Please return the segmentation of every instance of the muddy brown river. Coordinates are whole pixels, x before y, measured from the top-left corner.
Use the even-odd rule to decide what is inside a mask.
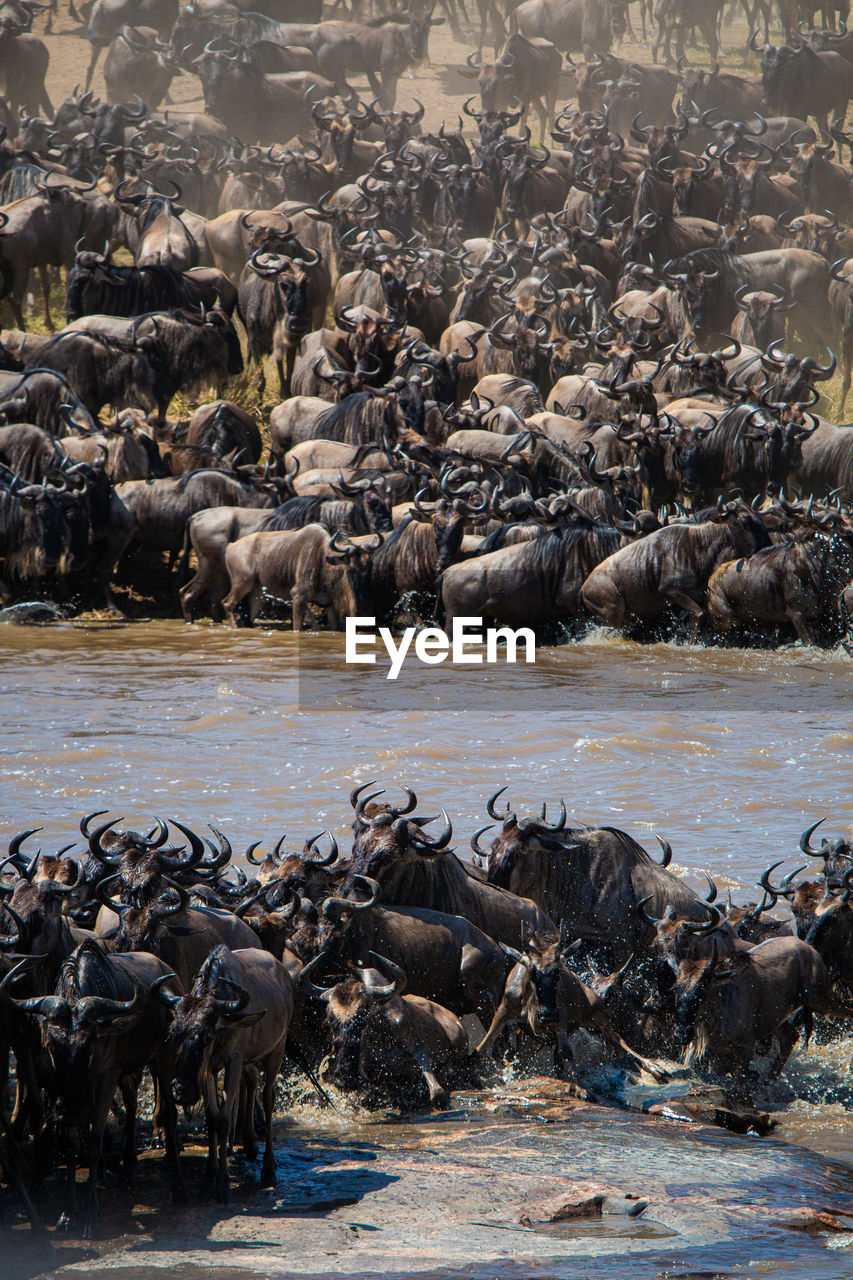
[[[238,849],[261,837],[266,849],[285,831],[293,845],[327,826],[344,842],[349,834],[348,792],[356,782],[407,783],[417,790],[421,811],[448,809],[463,857],[472,832],[486,821],[485,798],[504,783],[520,812],[565,798],[570,818],[621,826],[652,849],[656,831],[673,843],[676,870],[698,888],[707,869],[722,889],[745,895],[767,864],[786,857],[788,870],[799,864],[797,841],[803,827],[825,815],[833,832],[853,829],[853,662],[848,654],[793,646],[772,652],[633,645],[598,632],[583,643],[538,651],[535,666],[405,668],[398,682],[386,681],[387,666],[346,668],[342,636],[261,629],[234,633],[223,627],[154,623],[0,627],[0,713],[3,725],[1,840],[24,826],[43,825],[42,848],[54,848],[74,838],[80,813],[102,808],[142,826],[154,813],[223,828]],[[694,1233],[679,1190],[680,1216],[658,1207],[646,1226],[607,1216],[586,1227],[527,1229],[474,1198],[464,1222],[478,1226],[470,1257],[493,1259],[482,1275],[611,1275],[623,1248],[638,1250],[651,1264],[631,1274],[687,1274],[687,1256],[702,1274],[852,1275],[853,1234],[835,1226],[822,1242],[794,1231],[798,1247],[768,1245],[742,1227],[709,1237]],[[814,1174],[816,1189],[835,1166],[819,1164],[821,1156],[853,1163],[853,1088],[849,1073],[853,1039],[798,1053],[763,1104],[781,1121],[773,1140],[690,1137],[688,1124],[620,1120],[624,1158],[631,1175],[656,1168],[657,1192],[694,1183],[675,1175],[680,1161],[712,1150],[720,1170],[737,1157],[746,1200],[751,1176],[767,1196],[774,1168],[787,1188]],[[218,1240],[216,1265],[233,1275],[290,1273],[261,1248],[312,1248],[294,1271],[312,1274],[347,1272],[338,1237],[349,1240],[355,1274],[391,1273],[350,1231],[369,1244],[370,1216],[362,1205],[334,1223],[321,1202],[311,1228],[291,1240],[275,1215],[294,1212],[280,1186],[277,1197],[234,1211],[277,1226],[225,1249],[222,1216],[174,1221],[153,1255],[145,1244],[119,1246],[100,1260],[76,1258],[69,1276],[108,1269],[134,1280],[160,1268],[189,1276],[212,1264],[203,1241]],[[469,1113],[397,1132],[359,1120],[355,1169],[371,1142],[371,1177],[389,1160],[387,1179],[402,1177],[397,1193],[402,1219],[405,1197],[432,1194],[432,1165],[421,1170],[409,1144],[438,1156],[441,1136],[479,1135],[455,1175],[471,1187],[471,1167],[482,1170],[475,1143],[505,1151],[507,1142],[527,1143],[532,1179],[542,1161],[581,1161],[616,1184],[620,1153],[605,1119],[572,1136],[553,1115],[511,1137],[485,1124],[478,1109],[475,1129]],[[482,1274],[464,1263],[467,1236],[435,1240],[436,1255],[455,1249],[447,1271],[438,1257],[421,1267],[409,1231],[398,1274]],[[291,1143],[320,1141],[333,1163],[342,1132],[304,1120],[284,1140],[282,1173],[295,1157]],[[836,1192],[853,1209],[853,1176],[841,1171]],[[364,1173],[377,1206],[396,1202]],[[575,1263],[555,1265],[561,1239]],[[525,1084],[512,1085],[523,1117]],[[808,1203],[833,1197],[817,1188]],[[816,1152],[794,1155],[787,1142]],[[195,1233],[184,1253],[181,1232]]]
[[[405,667],[397,683],[385,680],[386,667],[346,667],[341,635],[266,630],[232,632],[225,627],[159,622],[150,624],[0,628],[0,714],[3,726],[3,799],[0,834],[40,824],[57,840],[74,838],[78,814],[101,807],[140,821],[155,812],[219,826],[238,842],[262,838],[273,843],[284,830],[294,842],[326,826],[345,836],[352,816],[346,797],[356,781],[406,782],[416,788],[423,811],[445,806],[455,825],[457,848],[465,853],[471,833],[486,821],[485,798],[504,783],[519,810],[564,798],[572,818],[621,826],[647,845],[657,831],[672,842],[676,862],[700,885],[702,869],[712,871],[722,888],[753,883],[770,861],[795,857],[800,830],[825,814],[830,828],[849,832],[853,823],[853,660],[845,653],[795,647],[769,652],[636,645],[603,637],[537,652],[536,666]]]

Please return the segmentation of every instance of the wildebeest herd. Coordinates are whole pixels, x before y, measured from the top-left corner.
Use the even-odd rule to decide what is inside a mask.
[[[294,628],[317,606],[333,628],[353,613],[393,622],[402,609],[449,623],[457,614],[531,625],[552,638],[600,621],[643,639],[674,633],[763,644],[781,637],[832,645],[845,637],[853,593],[853,432],[821,415],[821,389],[840,366],[842,416],[853,364],[853,203],[845,116],[853,82],[853,38],[831,4],[814,30],[808,4],[747,5],[756,74],[741,76],[689,64],[684,48],[699,38],[716,58],[722,5],[683,0],[632,13],[620,0],[478,0],[479,43],[461,65],[474,90],[457,119],[426,121],[423,105],[397,106],[397,79],[426,65],[432,25],[466,23],[464,4],[445,0],[443,15],[414,0],[406,11],[321,12],[316,0],[257,0],[247,12],[234,0],[94,0],[85,19],[93,67],[105,48],[106,102],[80,87],[54,109],[44,88],[48,48],[29,28],[44,4],[7,0],[0,6],[0,77],[8,99],[0,161],[0,287],[18,328],[0,332],[0,575],[7,600],[40,594],[79,607],[116,609],[114,575],[162,610],[252,622],[265,599],[292,603]],[[186,113],[160,105],[175,75],[198,76],[206,110]],[[612,49],[634,24],[664,62],[629,62]],[[28,290],[39,275],[48,334],[25,330]],[[280,404],[252,411],[269,357],[277,364]],[[50,290],[65,271],[65,328],[53,332]],[[178,392],[192,410],[185,419],[166,416]],[[346,79],[367,77],[363,98]]]
[[[348,854],[327,831],[311,838],[295,853],[283,836],[269,853],[254,839],[238,862],[226,835],[211,826],[209,838],[174,820],[142,834],[99,812],[81,819],[84,853],[27,851],[38,828],[15,835],[0,869],[0,1030],[4,1091],[0,1171],[15,1186],[42,1185],[51,1167],[64,1166],[67,1180],[60,1225],[92,1234],[99,1228],[98,1179],[107,1122],[120,1093],[124,1111],[121,1157],[129,1175],[137,1162],[137,1097],[145,1068],[154,1085],[153,1125],[165,1148],[164,1166],[174,1198],[187,1200],[177,1110],[203,1103],[209,1151],[201,1192],[228,1201],[230,1144],[257,1158],[256,1107],[259,1092],[266,1143],[260,1183],[274,1184],[273,1109],[279,1068],[303,1073],[327,1103],[329,1087],[351,1092],[365,1104],[446,1107],[452,1087],[482,1084],[509,1051],[537,1041],[553,1049],[553,1075],[574,1082],[573,1035],[582,1030],[596,1037],[623,1068],[665,1080],[675,1058],[722,1077],[731,1097],[743,1106],[757,1083],[779,1074],[802,1033],[807,1043],[817,1014],[844,1030],[850,1017],[853,844],[835,837],[813,843],[816,824],[799,839],[804,858],[821,863],[816,879],[798,880],[803,865],[782,876],[778,861],[761,876],[761,902],[718,905],[714,881],[703,899],[668,869],[673,851],[664,839],[659,863],[628,834],[612,827],[569,825],[562,802],[557,817],[519,815],[501,789],[486,805],[495,833],[484,848],[484,827],[470,839],[479,866],[456,857],[448,815],[421,816],[411,787],[397,805],[369,782],[352,790],[354,840]],[[79,1217],[76,1196],[77,1163],[89,1166],[88,1193]],[[16,1092],[12,1114],[6,1113],[10,1055],[14,1055]],[[791,908],[791,918],[767,914],[782,903]],[[475,1013],[472,1040],[461,1019]]]

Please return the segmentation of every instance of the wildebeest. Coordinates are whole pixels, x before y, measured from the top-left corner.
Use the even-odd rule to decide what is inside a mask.
[[[132,518],[133,535],[141,546],[160,551],[167,550],[172,557],[177,557],[183,547],[186,524],[193,514],[206,508],[221,506],[267,508],[273,505],[273,487],[252,483],[242,478],[211,470],[197,470],[178,477],[125,483],[117,486],[115,492]]]
[[[853,550],[848,537],[829,531],[809,539],[765,548],[751,556],[721,565],[709,579],[707,609],[709,618],[716,629],[724,633],[734,626],[764,629],[790,625],[804,644],[813,643],[816,635],[832,636],[838,627],[840,595],[853,577]]]
[[[386,957],[374,956],[375,968],[356,970],[357,975],[328,988],[317,987],[311,976],[326,958],[321,955],[301,972],[300,980],[310,993],[326,1004],[326,1019],[333,1037],[333,1078],[340,1088],[351,1089],[363,1082],[399,1098],[422,1082],[427,1086],[431,1106],[441,1108],[447,1106],[447,1087],[464,1063],[468,1039],[461,1023],[449,1010],[422,997],[404,994],[407,975]]]
[[[585,607],[608,625],[619,628],[632,618],[647,622],[657,621],[671,607],[692,618],[694,629],[703,617],[707,584],[712,573],[721,563],[741,555],[750,555],[771,543],[761,519],[742,503],[733,502],[720,512],[700,513],[695,522],[669,525],[616,552],[597,566],[583,584],[582,594]]]
[[[542,625],[569,621],[583,615],[581,588],[594,568],[619,548],[621,540],[617,531],[595,520],[580,520],[529,542],[489,552],[445,569],[440,581],[440,598],[447,627],[458,616],[478,616],[502,623]]]
[[[17,1008],[40,1019],[51,1070],[50,1091],[56,1095],[61,1123],[80,1136],[87,1134],[86,1159],[90,1170],[83,1234],[88,1238],[96,1233],[99,1223],[98,1178],[105,1129],[117,1088],[121,1089],[126,1112],[123,1153],[126,1170],[131,1174],[136,1162],[136,1101],[141,1069],[150,1064],[161,1095],[159,1110],[166,1134],[168,1160],[174,1169],[177,1155],[174,1108],[165,1092],[168,1088],[159,1051],[165,1036],[165,1016],[150,996],[153,983],[174,981],[166,964],[149,954],[107,956],[94,941],[85,941],[62,966],[54,995],[12,1000]],[[68,1227],[76,1220],[77,1144],[67,1167],[66,1197],[61,1221]],[[13,970],[2,985],[9,990],[18,970]]]
[[[68,277],[66,297],[66,318],[69,322],[91,315],[109,315],[130,317],[182,308],[198,312],[201,307],[211,309],[218,302],[218,292],[215,282],[212,287],[208,275],[195,276],[191,273],[178,271],[167,265],[155,265],[126,267],[113,264],[109,255],[85,252],[78,254]]]
[[[312,317],[316,325],[322,321],[329,274],[317,272],[322,263],[320,254],[306,250],[302,256],[290,257],[269,253],[253,255],[241,276],[238,294],[239,313],[247,332],[249,361],[261,361],[265,355],[272,354],[277,366],[280,392],[283,399],[288,397],[298,344],[311,327]],[[261,391],[266,384],[261,369]]]
[[[237,1118],[237,1110],[244,1079],[248,1077],[243,1146],[248,1159],[254,1159],[258,1150],[254,1135],[254,1107],[257,1085],[253,1067],[262,1073],[262,1097],[265,1119],[266,1141],[260,1180],[263,1187],[275,1185],[275,1164],[272,1136],[273,1110],[276,1079],[281,1065],[294,1001],[293,985],[286,968],[263,949],[233,950],[217,945],[202,966],[187,996],[169,992],[161,979],[152,992],[173,1014],[167,1043],[174,1056],[174,1095],[180,1106],[191,1106],[204,1097],[208,1136],[208,1158],[202,1192],[213,1190],[221,1203],[230,1201],[228,1151]],[[220,1094],[217,1078],[224,1072]]]
[[[33,359],[39,368],[49,368],[63,375],[92,415],[96,417],[108,402],[116,410],[129,406],[139,406],[164,416],[171,396],[170,380],[163,346],[156,336],[142,337],[131,343],[103,335],[80,332],[65,332],[54,336]]]
[[[544,816],[519,818],[509,805],[503,813],[496,806],[499,791],[488,802],[489,816],[502,825],[487,856],[489,881],[520,895],[532,898],[572,938],[580,938],[585,948],[618,967],[634,954],[642,954],[653,937],[648,924],[637,911],[639,901],[651,900],[650,912],[661,917],[670,908],[686,920],[707,921],[707,906],[679,879],[665,868],[672,851],[665,843],[665,865],[654,862],[643,848],[626,833],[610,827],[568,827],[564,805],[556,823],[549,823]],[[487,828],[483,828],[474,838],[473,847],[480,853],[479,838]]]
[[[506,1027],[525,1023],[534,1036],[552,1041],[557,1069],[570,1072],[573,1054],[570,1042],[571,1035],[582,1028],[599,1035],[611,1046],[625,1054],[642,1068],[649,1069],[659,1078],[664,1078],[656,1066],[635,1052],[615,1031],[603,1000],[568,968],[566,962],[577,944],[566,945],[563,940],[533,936],[523,952],[507,947],[503,948],[514,964],[507,977],[502,999],[486,1034],[476,1048],[476,1053],[485,1054],[490,1050]]]
[[[453,827],[444,813],[444,829],[438,837],[426,834],[418,820],[406,817],[417,807],[416,794],[407,788],[409,802],[405,808],[382,803],[367,813],[367,807],[381,792],[363,796],[364,785],[350,793],[355,812],[356,837],[352,860],[341,888],[347,889],[357,874],[379,881],[384,906],[413,906],[465,917],[495,941],[519,946],[525,931],[554,929],[547,915],[526,898],[520,898],[476,877],[449,848]]]
[[[354,544],[328,532],[320,524],[310,524],[293,532],[258,532],[250,534],[229,545],[225,553],[225,565],[230,581],[230,591],[221,604],[233,627],[237,627],[236,606],[249,595],[249,624],[257,617],[264,593],[292,602],[293,631],[300,631],[304,625],[306,608],[309,603],[325,608],[328,627],[337,630],[343,617],[370,614],[367,596],[370,568],[371,548]]]
[[[706,1062],[711,1069],[742,1077],[754,1069],[758,1052],[770,1059],[765,1068],[769,1075],[779,1074],[799,1036],[795,1022],[799,1014],[808,1043],[814,1013],[827,1013],[831,1004],[826,968],[815,948],[796,938],[772,938],[748,950],[739,950],[729,957],[721,960],[713,950],[710,958],[681,961],[676,982],[680,1032],[691,1061]]]

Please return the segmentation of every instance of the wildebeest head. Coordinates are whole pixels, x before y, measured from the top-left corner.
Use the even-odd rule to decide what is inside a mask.
[[[776,225],[786,238],[785,243],[795,247],[819,253],[830,260],[835,257],[835,250],[841,228],[835,215],[804,214],[787,220],[783,214],[776,218]]]
[[[820,142],[813,138],[806,140],[798,140],[798,134],[794,134],[786,145],[788,166],[787,173],[795,179],[806,204],[810,204],[820,190],[822,171],[826,172],[827,164],[834,150],[834,144],[832,140],[826,143]]]
[[[192,870],[201,877],[221,868],[229,860],[231,852],[229,843],[220,834],[220,852],[213,860],[205,862],[205,845],[199,836],[178,822],[173,823],[189,840],[189,851],[164,847],[168,838],[168,825],[161,819],[157,820],[156,835],[145,837],[134,831],[113,832],[116,820],[111,820],[90,831],[91,821],[103,813],[93,813],[83,818],[80,825],[81,831],[87,838],[91,857],[108,869],[120,885],[120,900],[125,905],[141,909],[158,897],[164,882],[169,884],[168,876]]]
[[[696,213],[702,196],[702,186],[714,176],[713,164],[703,156],[698,165],[678,164],[670,168],[662,168],[663,175],[671,179],[673,187],[673,211],[676,215],[689,216]]]
[[[676,974],[683,960],[709,955],[712,943],[727,951],[731,950],[734,938],[734,931],[724,920],[723,912],[718,908],[709,904],[710,919],[705,922],[688,919],[677,915],[672,907],[668,907],[663,917],[657,918],[649,913],[647,905],[651,900],[650,896],[637,903],[637,910],[643,920],[656,931],[652,943],[652,950],[659,961]]]
[[[634,116],[631,127],[631,135],[634,140],[647,148],[652,168],[668,165],[667,173],[671,172],[673,167],[679,164],[681,154],[679,144],[686,136],[689,129],[689,122],[686,116],[680,115],[677,125],[651,126],[640,125],[642,110]]]
[[[434,4],[414,3],[409,6],[409,21],[408,34],[412,61],[417,65],[428,64],[429,60],[428,45],[430,29],[434,26],[443,25],[445,18],[432,18]]]
[[[373,381],[377,371],[377,361],[383,369],[398,346],[400,327],[398,321],[381,317],[368,307],[342,307],[336,324],[348,335],[347,344],[351,354],[354,370]]]
[[[425,113],[425,108],[416,98],[417,108],[414,112],[402,110],[387,110],[378,108],[378,100],[374,100],[368,109],[372,117],[383,128],[386,152],[396,156],[401,151],[407,141],[416,136]]]
[[[452,823],[443,810],[444,827],[440,835],[433,837],[426,834],[424,827],[436,819],[410,817],[417,805],[417,796],[411,788],[405,787],[408,802],[403,806],[396,806],[386,802],[374,803],[384,790],[361,795],[372,783],[366,783],[351,791],[350,800],[355,812],[354,825],[355,838],[352,859],[345,884],[350,884],[354,874],[360,874],[382,883],[383,874],[407,863],[444,856],[448,852],[452,834]]]
[[[99,1058],[103,1056],[103,1037],[127,1034],[142,1013],[143,1002],[139,988],[135,986],[130,999],[118,999],[100,994],[80,994],[88,986],[114,988],[105,958],[97,942],[86,941],[62,964],[56,994],[19,999],[9,996],[16,1007],[42,1020],[43,1043],[52,1064],[60,1120],[69,1125],[81,1125],[91,1121],[91,1083],[98,1070]],[[101,982],[83,981],[80,972],[98,965],[104,970]],[[23,976],[24,961],[6,977],[2,986],[8,992],[18,976]]]
[[[353,948],[350,925],[359,912],[370,909],[382,894],[379,883],[367,877],[355,874],[347,894],[329,893],[317,906],[302,894],[294,894],[294,901],[287,907],[287,917],[289,921],[287,946],[306,963],[322,952],[327,956],[330,967],[336,972],[344,969],[348,961],[357,961],[359,956]],[[253,916],[251,923],[256,930],[260,922],[259,936],[263,937],[264,921],[258,922]],[[367,893],[365,899],[358,895]],[[258,896],[263,898],[265,890]]]
[[[390,1081],[403,1065],[396,1060],[393,1041],[387,1035],[383,1016],[392,1000],[399,999],[406,987],[406,976],[401,968],[386,958],[370,953],[378,968],[356,968],[356,976],[338,982],[330,988],[318,987],[311,976],[328,965],[329,958],[321,952],[300,974],[300,981],[310,994],[326,1005],[326,1020],[332,1035],[332,1077],[340,1088],[348,1090],[356,1088],[374,1074],[370,1068],[379,1060]],[[386,980],[385,973],[391,974],[391,981]]]
[[[64,905],[75,886],[58,879],[35,878],[39,860],[37,855],[22,871],[19,867],[19,880],[13,883],[11,897],[4,903],[6,915],[13,924],[13,931],[0,933],[0,952],[25,952],[46,957],[46,964],[55,966],[67,951],[68,933],[62,914]]]
[[[30,528],[34,539],[32,546],[36,571],[42,571],[54,568],[60,563],[64,548],[63,494],[65,489],[43,484],[39,485],[27,485],[16,488],[15,495],[25,512],[33,518]]]
[[[712,942],[710,954],[682,960],[678,965],[674,987],[674,994],[677,1012],[677,1032],[680,1042],[686,1045],[693,1037],[695,1033],[697,1014],[714,978],[720,959],[716,943]]]
[[[382,534],[376,533],[371,542],[352,542],[339,528],[332,536],[329,544],[330,552],[326,558],[329,563],[342,567],[346,586],[348,616],[369,616],[372,609],[371,563],[374,552],[383,544]]]
[[[311,252],[311,256],[290,258],[268,252],[254,253],[250,259],[250,265],[257,275],[274,282],[283,302],[285,331],[289,337],[300,338],[310,330],[310,313],[309,292],[310,278],[307,270],[318,265],[321,260],[320,253]]]
[[[189,994],[179,996],[166,990],[166,984],[174,980],[174,975],[165,975],[152,985],[151,995],[171,1010],[172,1020],[167,1041],[174,1052],[173,1093],[178,1106],[189,1107],[198,1102],[204,1091],[205,1080],[217,1030],[223,1027],[250,1027],[264,1016],[263,1012],[246,1013],[251,997],[244,987],[228,976],[229,948],[219,944],[211,953],[200,969]]]
[[[676,271],[664,266],[663,273],[666,282],[679,294],[694,334],[701,334],[708,331],[717,303],[717,290],[720,271],[689,268],[683,271]]]
[[[761,350],[767,350],[776,335],[777,316],[791,310],[793,304],[786,304],[784,296],[767,290],[750,290],[748,286],[743,286],[734,294],[737,305],[747,318],[751,332],[750,343]]]
[[[556,823],[548,823],[544,805],[540,818],[526,817],[519,819],[508,803],[503,813],[495,808],[498,798],[508,789],[504,787],[494,793],[487,802],[488,814],[501,828],[488,853],[479,846],[479,837],[494,824],[482,828],[472,837],[471,846],[477,856],[488,857],[488,877],[490,882],[504,888],[511,888],[516,861],[525,857],[531,842],[553,852],[578,848],[573,831],[566,827],[567,815],[564,802],[560,801],[560,813]]]
[[[108,888],[110,882],[118,877],[110,877],[99,882],[95,891],[101,905],[120,916],[118,926],[111,938],[115,950],[123,952],[150,951],[156,954],[161,938],[167,933],[187,932],[187,927],[171,918],[181,916],[188,906],[188,895],[184,887],[174,882],[167,882],[166,887],[175,897],[171,901],[163,897],[156,898],[141,908],[122,903],[111,897]]]
[[[525,146],[512,152],[503,158],[503,184],[501,198],[502,209],[507,221],[525,216],[530,189],[529,176],[534,172],[545,167],[550,162],[550,152],[547,147],[542,147],[543,154],[537,157],[533,151]],[[497,153],[501,155],[505,144],[499,144]]]
[[[797,50],[787,45],[775,46],[766,42],[761,49],[761,72],[764,103],[772,109],[777,108],[783,111],[786,98],[786,80],[797,57]],[[757,30],[750,38],[749,45],[750,49],[756,49]]]
[[[535,998],[528,1006],[528,1019],[533,1035],[539,1035],[558,1021],[563,1002],[561,998],[561,986],[567,981],[576,984],[577,978],[566,965],[570,956],[580,948],[582,942],[578,939],[569,943],[563,930],[559,938],[541,936],[534,934],[526,944],[523,953],[501,943],[502,950],[513,960],[527,971]]]
[[[458,559],[466,521],[473,513],[466,500],[458,495],[452,499],[443,497],[433,502],[426,499],[425,490],[421,490],[415,497],[411,513],[413,519],[431,524],[436,547],[436,574],[440,574]]]

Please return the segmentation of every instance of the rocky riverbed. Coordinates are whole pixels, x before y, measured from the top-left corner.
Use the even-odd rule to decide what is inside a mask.
[[[853,1169],[767,1137],[737,1136],[702,1123],[712,1115],[713,1099],[691,1103],[648,1098],[655,1115],[603,1107],[575,1098],[571,1087],[542,1077],[482,1093],[456,1094],[453,1110],[430,1118],[374,1119],[350,1112],[301,1109],[277,1126],[277,1187],[258,1190],[253,1166],[234,1164],[240,1178],[229,1207],[196,1204],[186,1211],[171,1208],[156,1153],[142,1159],[134,1193],[115,1186],[103,1197],[105,1238],[91,1247],[58,1243],[54,1257],[38,1256],[24,1228],[13,1230],[1,1271],[4,1278],[110,1276],[112,1280],[146,1280],[163,1275],[188,1279],[242,1280],[249,1277],[462,1277],[471,1280],[579,1280],[583,1277],[793,1276],[836,1277],[853,1274]],[[203,1149],[189,1146],[185,1152],[191,1184],[199,1179]]]

